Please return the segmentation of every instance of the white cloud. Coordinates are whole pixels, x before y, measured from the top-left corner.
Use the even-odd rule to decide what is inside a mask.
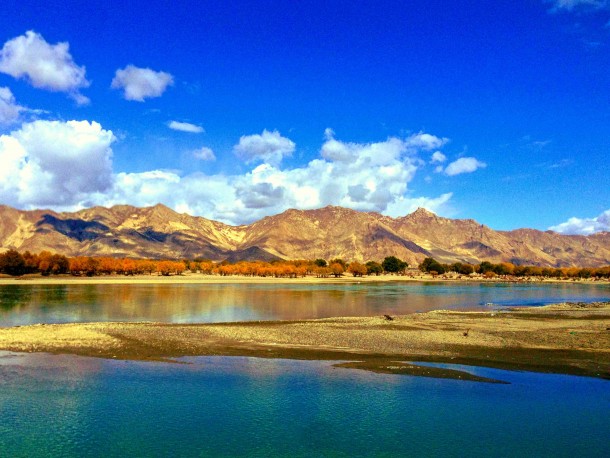
[[[77,91],[81,88],[87,87],[91,84],[85,79],[86,67],[76,65],[69,51],[69,43],[61,42],[54,45],[48,44],[41,35],[33,31],[29,31],[22,35],[7,41],[0,52],[0,72],[10,75],[16,78],[24,78],[34,87],[47,90],[67,93],[79,104],[87,104],[90,100]]]
[[[320,157],[302,166],[290,169],[266,162],[257,165],[243,175],[208,175],[197,173],[181,176],[177,173],[159,170],[142,173],[120,173],[116,176],[114,188],[100,204],[130,203],[136,205],[153,205],[160,201],[178,210],[234,224],[247,223],[290,208],[311,209],[333,204],[366,211],[376,211],[393,216],[402,216],[421,206],[437,212],[445,209],[452,195],[447,193],[437,197],[412,197],[407,195],[408,184],[413,178],[421,162],[408,139],[390,138],[386,141],[373,143],[347,143],[332,138],[329,132],[320,150]],[[269,157],[270,148],[250,148],[250,143],[246,141],[252,157]],[[287,145],[294,145],[290,140],[280,137],[279,133],[262,133],[254,144],[269,136]]]
[[[589,235],[593,233],[604,231],[610,231],[610,208],[597,217],[591,218],[582,218],[573,217],[567,220],[567,221],[551,227],[548,229],[564,234],[572,234]]]
[[[473,172],[480,168],[485,168],[486,164],[477,160],[476,158],[472,157],[464,157],[456,160],[457,161],[452,162],[445,168],[444,173],[449,176],[454,176],[460,174]]]
[[[429,134],[422,132],[412,135],[405,140],[405,144],[409,150],[414,152],[423,151],[431,151],[443,147],[449,140],[446,138],[442,138]]]
[[[327,133],[327,139],[321,147],[321,158],[313,160],[301,167],[283,170],[277,166],[266,163],[258,166],[244,176],[235,177],[236,199],[244,210],[242,214],[254,219],[272,213],[276,213],[291,207],[304,209],[321,207],[330,204],[343,206],[360,210],[377,211],[396,216],[411,208],[416,208],[422,202],[412,203],[416,200],[405,196],[408,184],[413,178],[418,167],[419,159],[412,156],[412,146],[408,139],[390,138],[383,142],[361,144],[341,142],[333,138]],[[431,205],[441,206],[443,201],[430,199]]]
[[[25,108],[18,105],[14,96],[11,91],[8,87],[0,87],[0,125],[9,125],[14,123],[18,121],[21,112],[25,110]]]
[[[113,177],[110,145],[116,139],[111,131],[103,130],[98,122],[72,121],[65,122],[41,120],[25,124],[18,130],[8,135],[0,135],[0,162],[3,166],[0,172],[0,201],[20,207],[33,208],[48,206],[65,208],[82,205],[90,205],[95,199],[96,195],[111,190]]]
[[[599,9],[607,7],[610,3],[606,0],[546,0],[554,5],[552,11],[557,11],[562,10],[571,11],[578,8],[590,8]]]
[[[184,132],[193,133],[201,133],[205,130],[200,126],[195,125],[190,123],[174,121],[168,122],[168,127],[171,129]]]
[[[236,200],[233,184],[234,178],[221,175],[208,176],[200,173],[194,173],[183,177],[173,172],[158,170],[138,173],[118,173],[115,177],[113,190],[101,198],[98,203],[106,206],[126,203],[137,206],[149,206],[161,202],[177,210],[191,214],[224,221],[228,223],[238,223],[248,219],[246,215],[247,211],[240,202]]]
[[[168,73],[160,71],[154,71],[149,68],[139,68],[129,64],[126,68],[117,70],[111,84],[111,88],[116,89],[123,89],[123,95],[126,100],[143,102],[147,98],[151,98],[160,97],[169,86],[173,85],[173,76]]]
[[[321,149],[322,158],[314,159],[304,166],[286,170],[268,163],[259,164],[244,175],[206,175],[198,173],[182,177],[172,172],[160,171],[117,175],[113,197],[104,204],[127,202],[139,205],[152,205],[160,201],[180,210],[235,224],[245,223],[292,208],[309,209],[330,205],[339,205],[360,210],[381,212],[394,216],[404,215],[421,206],[437,211],[441,210],[451,197],[451,192],[435,198],[405,196],[407,187],[416,172],[418,160],[410,155],[406,141],[395,138],[391,138],[384,142],[365,144],[345,143],[332,139],[325,142]],[[347,153],[332,156],[338,149]]]
[[[214,161],[216,158],[214,153],[213,150],[207,147],[201,147],[193,152],[193,156],[197,159],[205,161]]]
[[[0,137],[0,162],[7,167],[0,168],[0,201],[22,208],[52,207],[63,210],[72,210],[92,205],[111,205],[122,203],[145,206],[162,202],[177,210],[233,224],[243,224],[290,208],[311,209],[331,205],[338,205],[359,210],[380,212],[392,216],[406,215],[418,207],[425,207],[437,212],[447,208],[451,192],[436,197],[412,196],[407,187],[423,163],[418,155],[428,151],[428,146],[422,144],[418,153],[410,140],[393,137],[381,142],[365,143],[342,142],[328,135],[320,149],[320,156],[299,167],[283,168],[274,160],[295,149],[294,143],[275,132],[263,132],[253,143],[245,140],[242,154],[249,153],[251,158],[272,159],[252,166],[245,174],[235,175],[193,173],[184,175],[174,171],[154,170],[137,173],[111,173],[111,145],[115,138],[112,132],[103,130],[98,123],[78,122],[36,121],[11,134]],[[214,154],[210,148],[203,147],[192,154],[202,160],[213,160]]]
[[[445,162],[447,158],[446,157],[442,152],[438,151],[437,151],[433,153],[431,157],[431,163],[441,163]]]
[[[278,165],[284,156],[289,156],[294,152],[296,144],[289,139],[281,136],[278,131],[270,132],[265,130],[259,135],[257,134],[244,136],[240,137],[239,143],[235,145],[233,149],[236,155],[248,163],[260,161],[274,165]]]

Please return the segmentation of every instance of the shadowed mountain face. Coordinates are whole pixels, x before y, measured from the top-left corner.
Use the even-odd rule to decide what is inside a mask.
[[[48,250],[71,256],[81,255],[162,258],[202,258],[218,260],[328,259],[336,257],[357,261],[378,260],[393,254],[414,266],[429,255],[442,262],[461,262],[478,263],[484,260],[548,266],[598,266],[610,264],[610,233],[606,232],[587,236],[568,236],[529,229],[510,231],[495,231],[473,220],[454,220],[440,217],[423,209],[397,219],[370,212],[361,212],[339,207],[327,207],[315,210],[291,210],[265,218],[246,226],[231,226],[203,218],[177,213],[163,205],[143,208],[120,205],[111,208],[95,207],[71,213],[59,213],[44,210],[22,211],[0,205],[0,245],[2,249],[37,252]]]

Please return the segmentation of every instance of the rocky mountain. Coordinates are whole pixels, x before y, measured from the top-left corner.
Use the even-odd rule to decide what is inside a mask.
[[[372,212],[363,212],[331,206],[315,210],[289,210],[244,226],[232,226],[203,218],[178,213],[160,204],[153,207],[139,208],[121,204],[112,208],[96,207],[70,213],[59,213],[47,210],[22,211],[6,206],[0,206],[0,245],[2,249],[37,252],[48,250],[72,256],[81,255],[162,258],[205,258],[215,260],[253,260],[334,258],[339,257],[349,260],[382,260],[385,256],[394,255],[414,265],[429,255],[442,262],[463,262],[478,263],[484,260],[548,266],[598,266],[610,264],[610,233],[605,232],[587,236],[568,236],[549,231],[522,229],[511,231],[496,231],[473,220],[457,220],[440,217],[422,208],[401,218],[393,218]]]

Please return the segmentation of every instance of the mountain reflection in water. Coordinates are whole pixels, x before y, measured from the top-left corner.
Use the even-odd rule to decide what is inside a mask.
[[[514,305],[536,305],[565,301],[610,300],[610,287],[606,285],[574,284],[531,284],[527,285],[492,283],[406,283],[294,284],[274,284],[123,284],[7,285],[0,286],[0,326],[7,326],[46,323],[113,321],[149,321],[175,323],[204,322],[225,322],[255,320],[292,320],[322,318],[338,316],[367,316],[385,314],[393,315],[440,309],[474,310],[484,308],[491,303],[495,306]]]

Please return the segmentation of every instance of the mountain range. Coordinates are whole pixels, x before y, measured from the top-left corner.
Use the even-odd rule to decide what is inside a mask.
[[[349,261],[381,260],[392,254],[415,266],[427,256],[446,263],[457,262],[479,263],[484,261],[559,267],[570,266],[584,266],[595,267],[610,264],[610,232],[602,232],[587,236],[559,234],[555,232],[524,229],[496,231],[471,219],[452,219],[441,217],[421,208],[403,217],[393,218],[374,212],[364,212],[332,206],[314,210],[289,210],[277,215],[266,217],[249,225],[233,226],[204,218],[176,212],[162,204],[141,208],[119,204],[110,208],[94,207],[74,212],[56,212],[48,210],[20,210],[0,204],[0,246],[2,250],[13,249],[35,252],[46,250],[70,256],[107,256],[149,258],[202,258],[220,261],[335,258],[339,257]]]

